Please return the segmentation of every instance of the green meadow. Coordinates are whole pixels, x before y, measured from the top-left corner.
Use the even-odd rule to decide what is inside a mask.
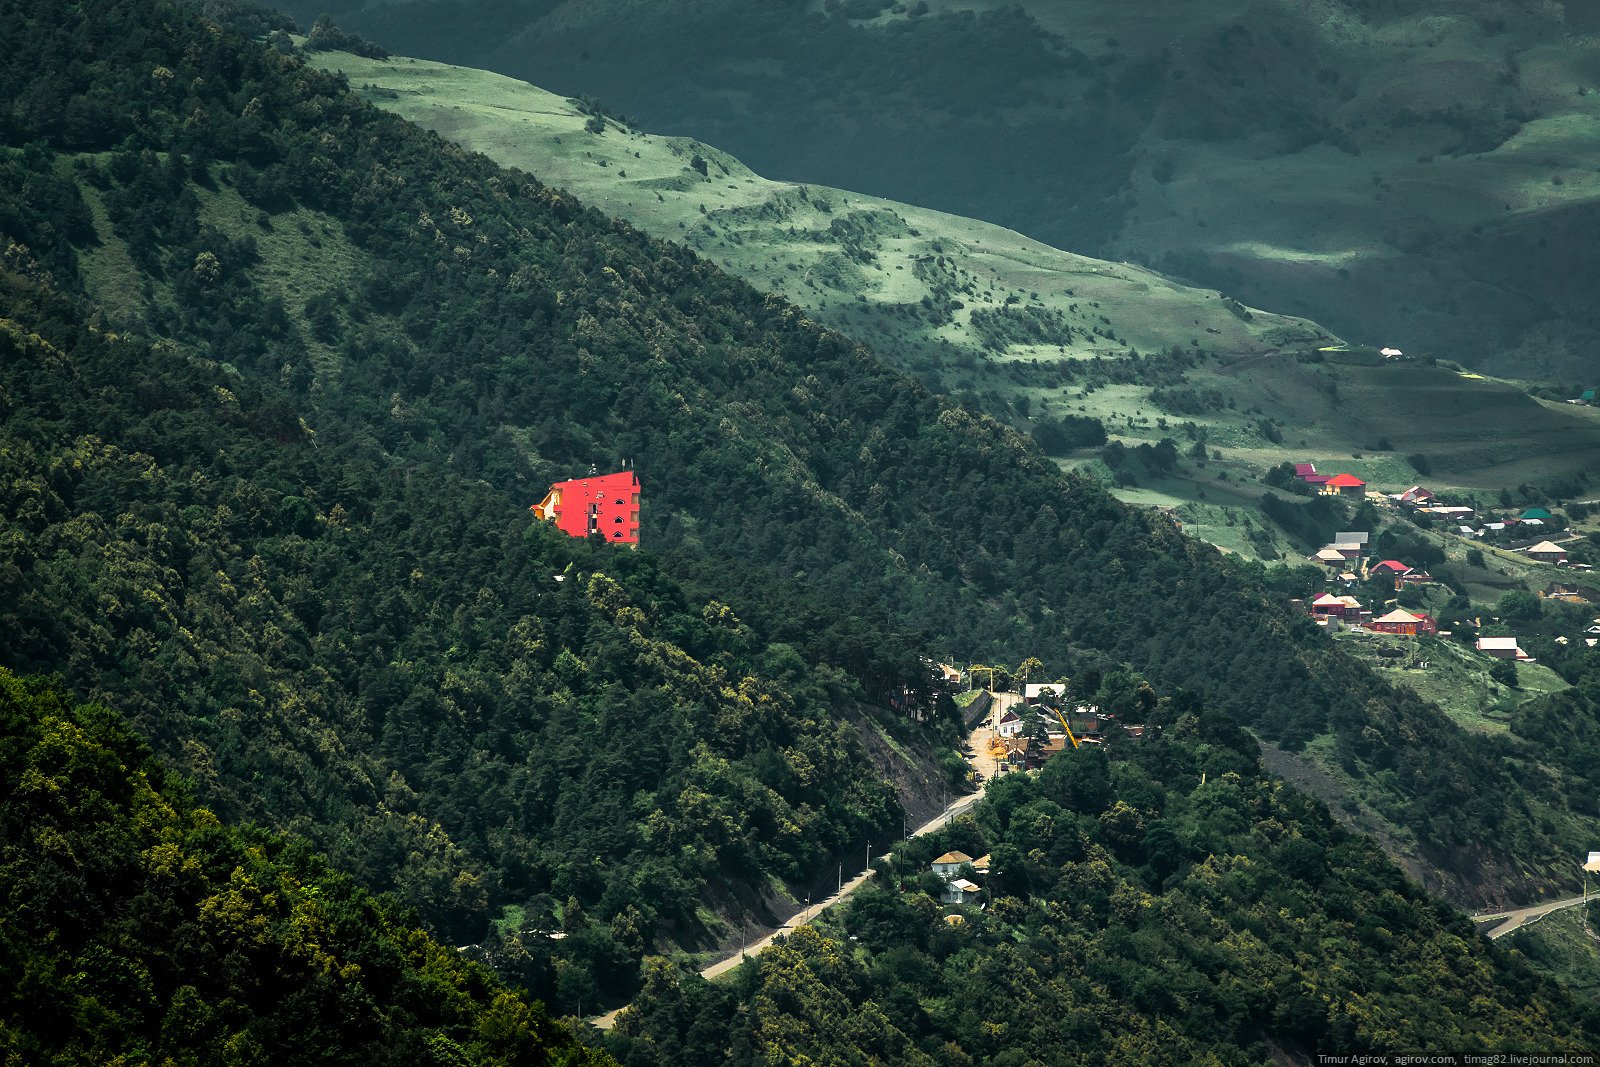
[[[1485,377],[1439,361],[1393,361],[1371,365],[1340,351],[1340,340],[1308,320],[1250,308],[1220,292],[1186,286],[1144,268],[1075,255],[985,222],[831,188],[763,178],[725,152],[692,139],[645,134],[592,106],[498,74],[404,57],[374,60],[337,51],[310,56],[316,65],[343,72],[352,86],[374,102],[474,151],[523,170],[659,237],[688,244],[750,283],[794,301],[818,319],[872,345],[883,357],[934,387],[1023,429],[1064,416],[1090,416],[1128,446],[1171,438],[1186,455],[1203,443],[1206,462],[1187,459],[1171,472],[1123,472],[1116,490],[1128,502],[1174,508],[1190,530],[1230,551],[1274,558],[1297,551],[1257,510],[1266,470],[1286,460],[1315,462],[1321,471],[1346,470],[1391,491],[1422,480],[1437,490],[1480,492],[1557,480],[1600,468],[1600,411],[1533,398],[1516,382]],[[1095,466],[1095,451],[1063,455],[1064,466]],[[1408,458],[1421,455],[1431,473],[1421,476]]]

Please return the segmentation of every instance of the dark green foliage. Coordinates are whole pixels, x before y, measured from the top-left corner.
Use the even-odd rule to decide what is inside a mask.
[[[1077,449],[1097,447],[1106,444],[1107,436],[1104,426],[1097,418],[1067,414],[1059,418],[1042,417],[1036,420],[1031,432],[1034,439],[1047,455],[1063,455]]]
[[[1327,543],[1344,525],[1349,520],[1343,507],[1336,498],[1318,495],[1308,500],[1298,502],[1287,500],[1267,492],[1261,499],[1262,512],[1293,538],[1299,546],[1309,552]]]
[[[1600,1019],[1476,933],[1465,918],[1428,897],[1369,842],[1342,829],[1323,806],[1261,772],[1254,740],[1228,721],[1165,701],[1148,715],[1146,740],[1058,755],[1035,777],[1011,775],[995,783],[973,819],[897,849],[891,867],[851,901],[837,929],[800,931],[748,967],[731,989],[716,988],[660,965],[607,1044],[625,1064],[748,1064],[801,1061],[909,1064],[1058,1062],[1247,1064],[1312,1057],[1317,1053],[1553,1052],[1592,1048]],[[929,861],[949,847],[991,858],[985,910],[941,908],[922,889]],[[946,924],[946,911],[960,911],[963,925]]]
[[[297,843],[280,835],[228,827],[194,801],[111,712],[95,705],[72,706],[49,682],[19,678],[0,667],[0,896],[7,919],[0,926],[0,1058],[11,1064],[143,1062],[185,1064],[503,1065],[601,1067],[610,1057],[575,1043],[570,1033],[417,927],[416,916],[386,898],[372,896]]]
[[[1514,688],[1518,687],[1518,675],[1516,661],[1512,659],[1500,659],[1491,664],[1488,674],[1491,680],[1507,687]]]
[[[0,644],[10,659],[118,697],[136,723],[225,811],[303,829],[342,866],[418,905],[439,927],[475,937],[500,905],[574,897],[606,926],[635,907],[649,936],[684,939],[702,889],[798,875],[846,845],[895,828],[899,812],[835,710],[893,703],[912,719],[927,714],[923,647],[1069,669],[1088,656],[1144,664],[1157,686],[1186,685],[1289,748],[1329,732],[1349,768],[1384,770],[1395,816],[1446,864],[1472,844],[1536,870],[1571,844],[1493,749],[1340,656],[1245,570],[1049,464],[1018,435],[942,402],[837,335],[702,262],[376,111],[290,56],[214,31],[185,6],[124,0],[83,19],[55,5],[0,6],[12,61],[0,69],[1,156],[47,134],[44,171],[80,167],[152,295],[140,309],[158,345],[90,329],[18,255],[0,292],[4,317],[6,539],[0,543]],[[645,555],[618,557],[527,530],[526,508],[555,476],[634,457],[646,484]],[[226,234],[206,224],[206,203],[243,194],[277,229],[323,220],[347,241],[350,271],[305,300],[262,260],[247,226]],[[47,221],[23,219],[74,294],[73,198],[56,196]],[[29,96],[38,68],[20,58],[64,54],[57,115],[92,106],[96,126],[41,117]],[[1132,451],[1149,470],[1171,469],[1171,441]],[[599,935],[577,943],[610,960],[614,947]],[[302,247],[292,268],[317,269],[323,256]],[[8,217],[23,218],[14,188],[0,186]],[[1179,369],[1186,355],[1143,357]]]
[[[179,758],[223,811],[297,827],[370,885],[394,891],[454,938],[477,939],[490,913],[545,892],[582,901],[602,924],[631,909],[641,938],[631,957],[658,939],[700,937],[697,909],[712,879],[800,878],[829,857],[900,829],[900,806],[828,709],[859,695],[838,671],[814,668],[795,648],[762,640],[725,605],[691,600],[652,557],[587,546],[527,519],[502,496],[426,463],[402,471],[327,428],[314,442],[279,400],[179,354],[83,330],[64,354],[41,339],[0,332],[1,388],[16,405],[6,436],[5,484],[38,488],[16,504],[10,529],[33,539],[27,556],[5,576],[12,608],[0,618],[0,641],[17,664],[57,667],[119,694],[136,722]],[[558,956],[592,965],[615,948],[604,929],[561,945]],[[150,377],[120,403],[105,389],[132,362]],[[631,962],[600,985],[611,995],[631,985]]]
[[[307,51],[343,51],[370,58],[386,58],[389,53],[381,47],[360,37],[345,32],[335,25],[331,16],[324,14],[315,19],[303,45]]]

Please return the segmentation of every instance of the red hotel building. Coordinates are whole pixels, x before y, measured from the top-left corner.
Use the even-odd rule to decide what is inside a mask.
[[[552,522],[568,536],[585,537],[599,532],[607,542],[637,546],[640,532],[640,483],[634,471],[626,470],[606,475],[592,474],[586,477],[552,484],[544,500],[530,508],[541,519]]]

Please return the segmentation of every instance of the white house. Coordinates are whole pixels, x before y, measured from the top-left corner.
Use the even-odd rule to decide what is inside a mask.
[[[1024,726],[1022,719],[1013,711],[1007,710],[998,721],[997,732],[1001,738],[1012,738],[1022,733]]]
[[[965,905],[978,902],[981,898],[982,888],[967,879],[956,878],[946,882],[941,898],[944,903]]]
[[[956,877],[962,866],[972,863],[972,857],[960,851],[951,851],[940,856],[932,862],[931,867],[933,873],[947,880]]]
[[[1047,693],[1055,697],[1059,697],[1065,692],[1065,683],[1059,682],[1029,683],[1024,684],[1024,702],[1029,705],[1040,703]]]

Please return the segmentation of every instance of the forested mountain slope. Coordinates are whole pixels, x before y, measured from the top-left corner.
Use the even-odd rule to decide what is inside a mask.
[[[723,902],[896,826],[896,806],[836,712],[920,694],[923,648],[1018,660],[1028,654],[1085,676],[1129,660],[1163,688],[1185,687],[1290,748],[1324,737],[1348,773],[1378,782],[1384,815],[1435,882],[1465,898],[1523,896],[1557,880],[1591,824],[1547,780],[1346,659],[1238,566],[1056,469],[1019,436],[937,398],[856,345],[699,259],[373,109],[329,77],[175,3],[27,4],[0,4],[10,56],[0,71],[0,229],[9,239],[0,296],[6,519],[0,557],[0,643],[10,664],[62,672],[70,684],[117,701],[211,803],[306,835],[373,886],[398,889],[442,928],[473,935],[512,906],[583,932],[529,967],[572,1005],[593,996],[583,973],[619,989],[651,940],[687,936],[704,890]],[[640,557],[599,552],[530,527],[526,509],[553,477],[633,457],[646,484],[645,547]],[[271,25],[216,5],[211,15],[258,35]]]
[[[712,985],[652,961],[644,992],[607,1041],[629,1066],[775,1063],[947,1065],[985,1063],[1312,1064],[1320,1054],[1395,1056],[1400,1053],[1582,1055],[1600,1039],[1600,1016],[1417,889],[1369,843],[1339,827],[1322,806],[1262,773],[1253,742],[1233,725],[1206,712],[1162,703],[1143,742],[1062,754],[1035,776],[1012,775],[997,782],[975,812],[938,836],[911,842],[829,925],[799,931],[724,984]],[[947,849],[990,858],[986,907],[940,907],[929,863]]]
[[[1106,436],[1130,448],[1174,440],[1191,454],[1173,468],[1125,464],[1102,474],[1139,503],[1186,503],[1185,523],[1232,551],[1270,559],[1293,552],[1260,505],[1266,473],[1289,457],[1400,489],[1424,467],[1431,490],[1442,494],[1525,485],[1575,487],[1600,465],[1600,411],[1553,401],[1537,402],[1520,387],[1429,360],[1382,360],[1375,351],[1334,352],[1338,342],[1314,324],[1245,307],[1220,293],[1190,288],[1137,267],[1076,256],[994,225],[851,192],[763,178],[726,153],[695,140],[651,135],[603,113],[591,100],[566,99],[500,74],[403,57],[377,57],[312,46],[304,54],[318,68],[341,72],[373,103],[499,162],[528,172],[658,237],[683,243],[759,288],[780,294],[927,385],[1029,433],[1062,462],[1090,466]]]
[[[698,0],[668,6],[632,0],[339,0],[289,5],[307,21],[324,10],[395,51],[500,71],[566,94],[595,96],[657,130],[717,143],[766,174],[848,188],[1000,223],[1057,246],[1105,258],[1135,260],[1261,306],[1310,317],[1348,338],[1470,361],[1506,375],[1594,385],[1599,324],[1590,296],[1600,279],[1600,58],[1600,15],[1587,0],[1522,4],[1493,0],[1251,0],[1153,5],[1047,0],[767,0]]]
[[[94,705],[74,706],[48,681],[18,677],[0,667],[0,896],[6,915],[0,933],[0,1058],[18,1065],[141,1063],[204,1065],[281,1064],[603,1067],[611,1058],[576,1043],[568,1031],[418,928],[414,913],[367,892],[283,835],[224,825],[159,764],[113,713]]]

